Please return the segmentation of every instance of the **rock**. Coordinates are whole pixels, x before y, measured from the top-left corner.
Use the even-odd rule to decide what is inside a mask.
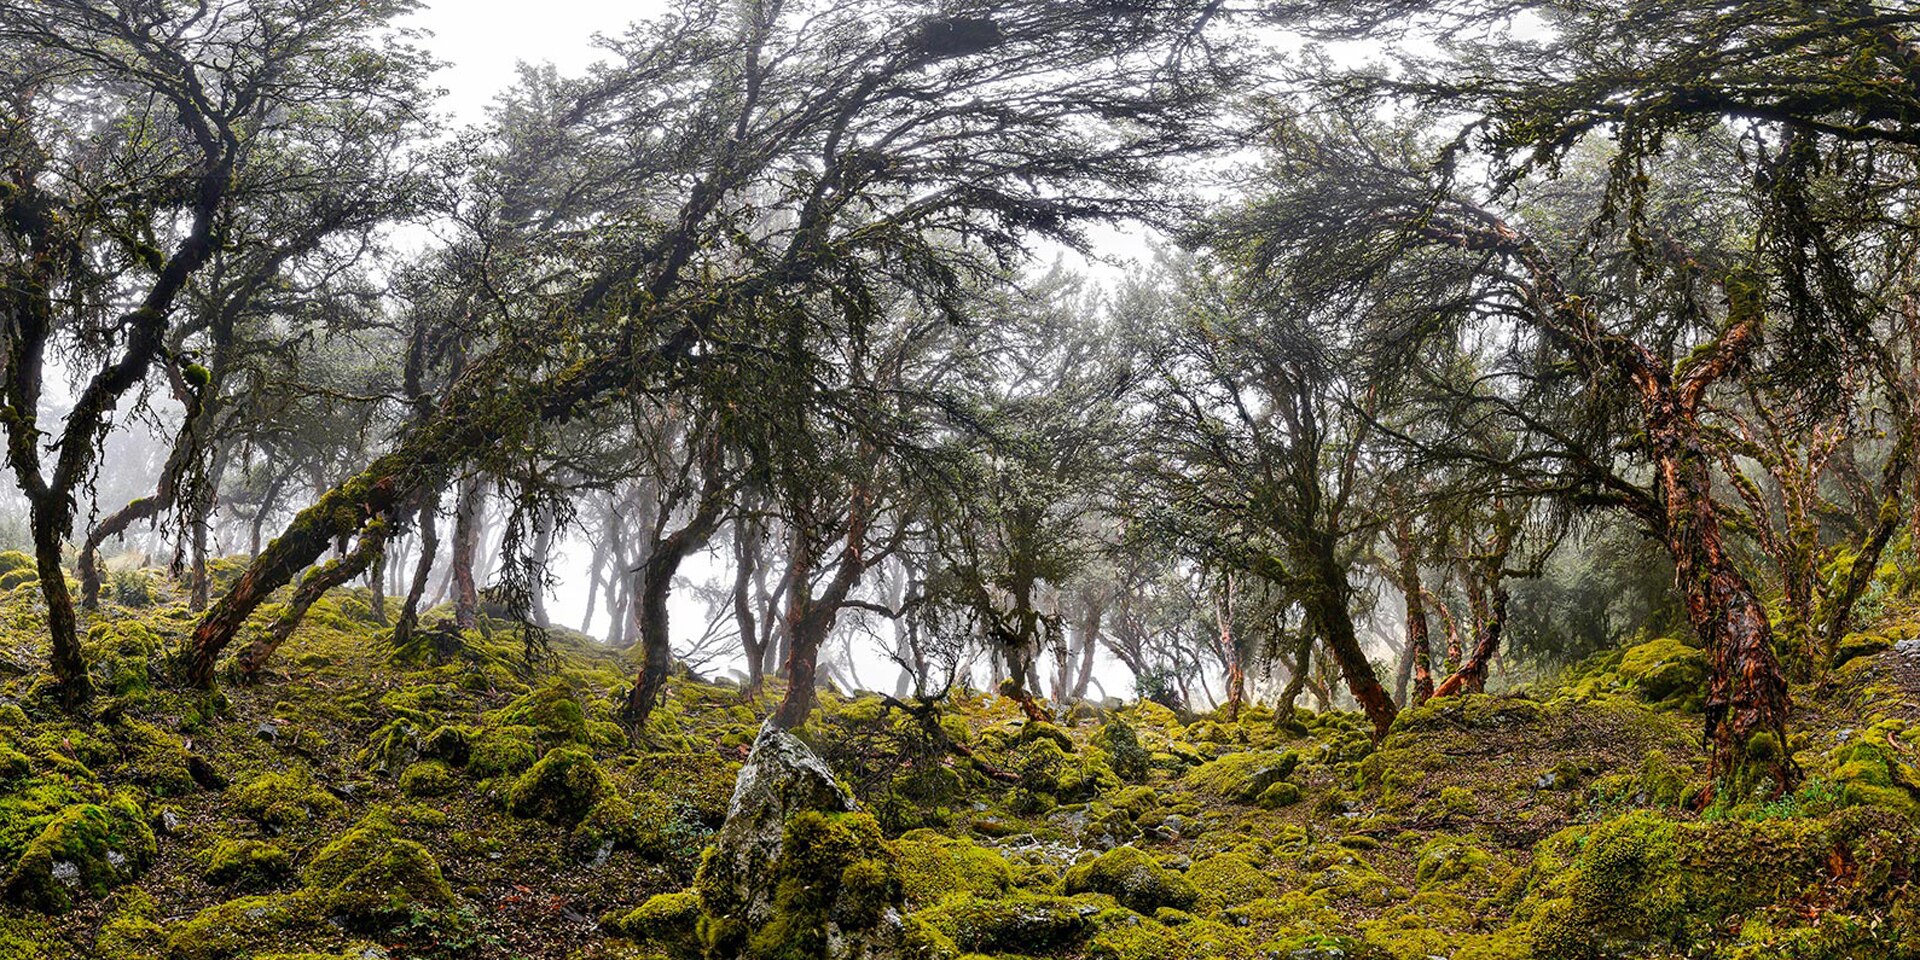
[[[897,853],[874,822],[835,779],[827,766],[802,742],[770,722],[762,728],[737,781],[726,822],[702,862],[695,884],[703,914],[700,929],[706,957],[763,956],[782,949],[794,956],[816,956],[839,960],[889,960],[900,955],[903,899]]]
[[[1067,871],[1063,889],[1069,895],[1086,892],[1104,893],[1112,896],[1129,909],[1150,917],[1161,906],[1182,910],[1190,909],[1198,899],[1199,891],[1187,879],[1156,862],[1150,855],[1136,847],[1122,846]]]

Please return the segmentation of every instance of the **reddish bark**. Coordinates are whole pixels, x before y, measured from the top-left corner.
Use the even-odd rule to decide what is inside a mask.
[[[1395,518],[1394,541],[1398,559],[1399,585],[1405,599],[1407,646],[1406,655],[1412,666],[1413,689],[1411,702],[1417,706],[1434,696],[1435,685],[1431,672],[1431,657],[1428,625],[1412,529],[1406,514],[1402,512]]]
[[[344,556],[309,571],[302,579],[284,611],[265,632],[236,656],[234,666],[240,676],[249,681],[257,680],[261,669],[282,644],[291,636],[313,604],[328,591],[360,575],[384,553],[388,531],[384,523],[376,521],[363,532],[353,550]]]

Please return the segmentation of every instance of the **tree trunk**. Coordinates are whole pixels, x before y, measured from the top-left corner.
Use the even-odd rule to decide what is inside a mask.
[[[1491,601],[1487,606],[1483,621],[1478,630],[1474,647],[1458,669],[1433,691],[1432,697],[1444,697],[1483,692],[1489,663],[1498,649],[1508,603],[1508,594],[1503,584],[1496,583],[1491,591]]]
[[[475,555],[479,539],[484,501],[484,483],[476,476],[466,478],[460,483],[456,506],[451,559],[451,574],[453,586],[454,624],[457,629],[471,629],[477,626],[479,601],[475,570]]]
[[[369,570],[368,583],[370,594],[370,604],[376,623],[382,626],[390,626],[390,618],[386,606],[386,578],[387,556],[384,550],[374,560]]]
[[[1649,418],[1665,518],[1666,538],[1689,620],[1708,653],[1710,669],[1706,702],[1706,730],[1712,749],[1711,778],[1730,780],[1737,786],[1745,782],[1750,751],[1762,749],[1754,742],[1757,734],[1771,734],[1775,743],[1762,750],[1767,771],[1781,793],[1790,790],[1798,774],[1788,751],[1785,725],[1792,701],[1772,647],[1772,632],[1764,605],[1727,553],[1711,490],[1711,478],[1692,417],[1679,403],[1670,401]]]
[[[1412,667],[1412,704],[1421,705],[1434,694],[1434,681],[1432,677],[1429,631],[1411,522],[1402,511],[1396,518],[1394,529],[1395,548],[1398,555],[1399,586],[1403,594],[1405,606],[1407,644],[1406,656]]]
[[[530,601],[530,614],[535,625],[545,630],[552,625],[547,606],[547,584],[555,531],[555,519],[549,510],[541,508],[535,518],[535,536],[533,545],[534,563],[534,573]]]
[[[1337,559],[1335,539],[1331,534],[1317,533],[1310,540],[1315,582],[1307,600],[1307,608],[1352,695],[1373,726],[1375,739],[1383,738],[1392,724],[1396,711],[1357,638],[1351,616],[1348,585],[1345,572]]]
[[[402,609],[393,631],[391,642],[395,648],[405,647],[417,625],[420,606],[435,563],[438,546],[438,534],[437,519],[439,500],[437,495],[420,508],[417,523],[419,530],[420,552]]]
[[[736,518],[734,539],[735,577],[732,599],[734,616],[748,673],[748,690],[758,691],[763,681],[763,652],[751,602],[752,583],[758,562],[758,537],[751,524],[743,518]]]
[[[375,520],[361,535],[353,550],[310,571],[303,577],[284,611],[267,630],[235,658],[235,669],[242,678],[250,682],[257,681],[262,668],[277,650],[292,634],[313,604],[327,592],[358,577],[383,554],[388,530],[385,523]]]
[[[47,504],[44,500],[64,497],[60,492],[50,491],[43,497],[32,498],[30,509],[30,523],[34,541],[36,566],[42,595],[46,605],[46,623],[51,645],[51,669],[59,686],[61,702],[69,709],[76,708],[91,699],[93,689],[78,636],[74,607],[66,582],[61,553],[66,508]]]
[[[643,728],[664,687],[672,667],[672,656],[668,604],[672,581],[685,557],[704,546],[718,528],[724,516],[725,498],[719,482],[709,476],[707,494],[686,526],[657,542],[638,573],[641,583],[637,617],[643,654],[643,663],[630,694],[626,708],[627,718],[636,730]]]

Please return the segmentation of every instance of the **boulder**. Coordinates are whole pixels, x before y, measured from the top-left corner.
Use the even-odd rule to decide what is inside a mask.
[[[695,883],[700,902],[699,935],[707,957],[761,959],[805,956],[847,960],[889,960],[900,955],[903,893],[897,852],[820,759],[798,739],[770,723],[763,727],[737,780],[727,819],[704,858]]]

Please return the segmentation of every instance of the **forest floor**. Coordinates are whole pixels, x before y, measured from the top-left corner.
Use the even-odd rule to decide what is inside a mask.
[[[1608,654],[1524,693],[1453,698],[1407,711],[1377,745],[1356,715],[1243,709],[1238,715],[1182,716],[1156,704],[1075,704],[1050,723],[1027,722],[1010,700],[974,691],[918,713],[877,696],[828,696],[800,736],[830,767],[883,837],[779,896],[780,922],[800,928],[807,898],[828,889],[841,904],[862,869],[877,877],[890,946],[876,957],[1319,958],[1920,957],[1920,643],[1889,626],[1823,684],[1802,687],[1791,747],[1807,779],[1789,796],[1703,799],[1698,650],[1662,639]],[[507,624],[395,651],[359,593],[323,600],[261,684],[196,695],[159,683],[167,652],[192,622],[176,603],[116,607],[94,619],[89,647],[106,695],[86,720],[68,719],[47,700],[30,588],[0,597],[8,643],[0,640],[0,959],[577,958],[805,957],[799,939],[730,941],[710,910],[718,880],[697,876],[778,686],[758,695],[681,676],[637,744],[614,719],[632,663],[571,633],[554,633],[551,661],[527,670],[518,632]]]

